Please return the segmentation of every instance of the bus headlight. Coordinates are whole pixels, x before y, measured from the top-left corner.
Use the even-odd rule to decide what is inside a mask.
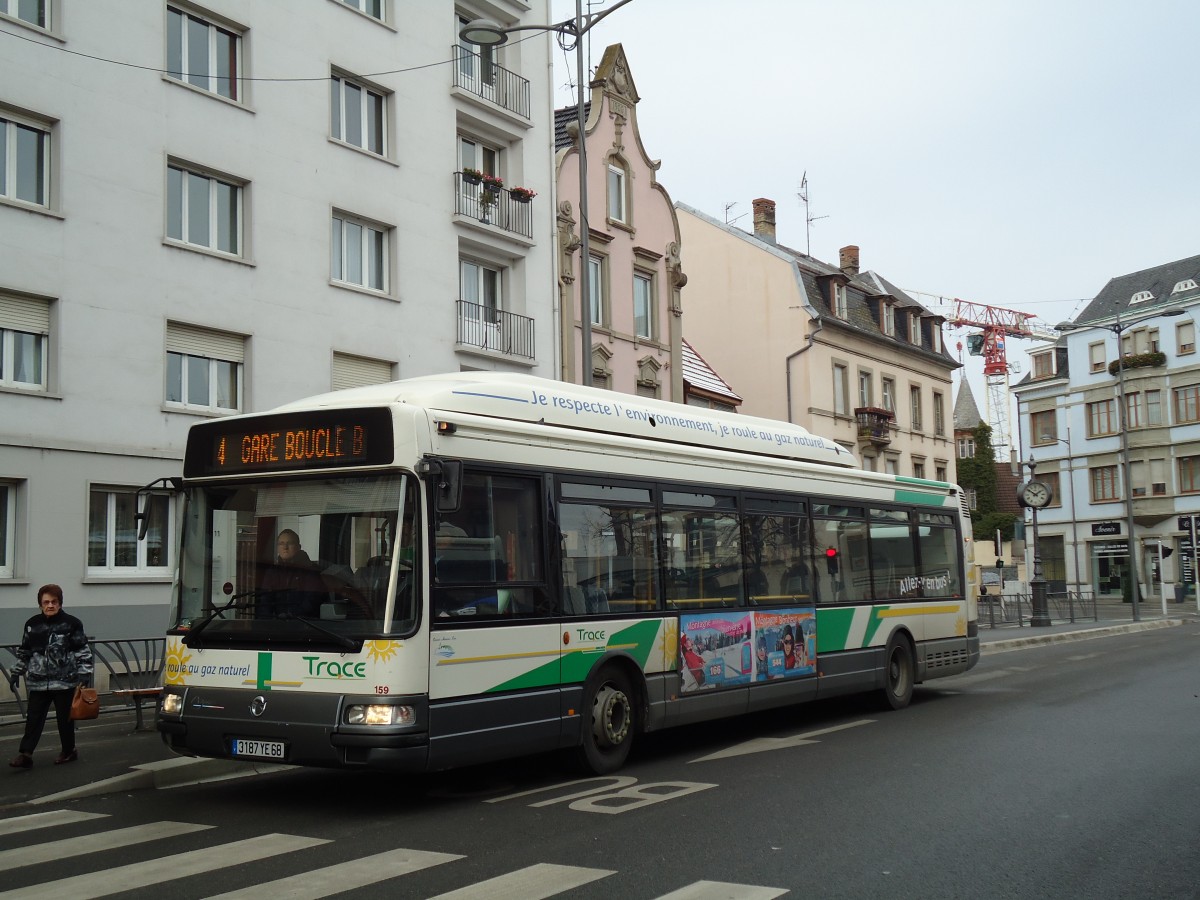
[[[415,711],[412,706],[396,705],[352,705],[347,707],[345,713],[345,720],[346,724],[375,726],[386,725],[412,725],[415,721]]]
[[[163,714],[172,715],[180,715],[183,707],[183,696],[177,693],[167,692],[162,697],[160,710]]]

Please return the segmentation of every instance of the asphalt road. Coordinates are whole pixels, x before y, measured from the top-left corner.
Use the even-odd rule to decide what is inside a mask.
[[[911,708],[895,714],[862,697],[663,733],[644,741],[620,776],[572,784],[555,759],[532,759],[414,779],[300,770],[170,790],[119,793],[6,812],[0,824],[0,897],[37,896],[207,897],[238,889],[253,897],[320,896],[349,887],[348,896],[534,898],[790,897],[987,898],[1022,897],[1153,898],[1200,897],[1200,623],[987,655],[973,672],[918,688]],[[72,822],[20,818],[65,814],[98,816]]]

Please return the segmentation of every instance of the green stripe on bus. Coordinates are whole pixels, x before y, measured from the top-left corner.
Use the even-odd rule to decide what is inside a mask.
[[[556,686],[559,682],[560,661],[556,659],[550,662],[524,673],[506,682],[497,685],[484,692],[491,693],[551,686]]]
[[[895,490],[895,501],[899,503],[905,503],[918,505],[937,506],[943,506],[945,502],[945,496],[914,491]]]
[[[838,651],[846,649],[850,630],[855,612],[855,608],[838,608],[836,609],[818,609],[816,633],[819,653]]]
[[[265,691],[271,690],[270,684],[272,677],[272,653],[268,652],[259,652],[257,666],[257,689]]]
[[[943,488],[949,488],[950,484],[947,482],[918,478],[909,476],[896,476],[895,480],[901,483],[924,486]]]
[[[862,647],[869,647],[883,621],[882,613],[890,607],[873,607],[870,612],[867,626],[862,644]]]

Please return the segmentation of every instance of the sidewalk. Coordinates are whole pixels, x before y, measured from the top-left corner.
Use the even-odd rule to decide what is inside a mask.
[[[52,712],[30,770],[10,769],[6,763],[16,755],[21,732],[20,724],[7,724],[0,729],[0,815],[12,814],[16,807],[61,803],[81,797],[194,783],[287,770],[287,766],[180,757],[168,751],[155,730],[135,731],[133,710],[104,713],[96,720],[77,724],[78,762],[60,766],[53,765],[59,748]],[[1168,615],[1162,616],[1161,604],[1140,604],[1140,621],[1133,622],[1131,606],[1118,602],[1100,603],[1097,608],[1098,620],[1056,621],[1048,627],[1005,625],[979,628],[983,655],[988,655],[1042,644],[1091,639],[1200,622],[1194,603],[1168,604]]]

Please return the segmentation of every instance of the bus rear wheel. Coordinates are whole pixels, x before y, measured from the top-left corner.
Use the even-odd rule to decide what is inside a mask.
[[[915,661],[911,643],[902,635],[893,635],[888,644],[885,654],[885,672],[883,694],[888,706],[894,710],[900,710],[908,706],[911,700],[915,678]]]
[[[584,707],[585,719],[581,745],[578,749],[578,762],[585,770],[598,775],[614,772],[624,764],[629,754],[637,727],[637,719],[632,687],[627,676],[617,668],[606,668],[587,689]]]

